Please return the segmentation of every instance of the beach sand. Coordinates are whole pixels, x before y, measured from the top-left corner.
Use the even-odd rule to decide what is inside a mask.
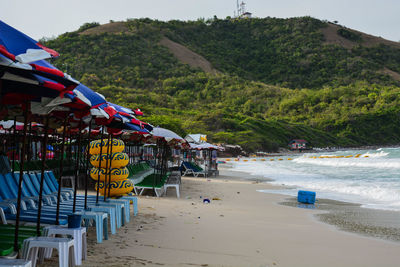
[[[261,193],[256,190],[277,189],[272,185],[251,180],[242,180],[248,175],[223,169],[219,177],[210,179],[182,177],[181,199],[177,199],[173,189],[168,189],[168,195],[160,198],[141,196],[139,200],[139,214],[127,225],[119,229],[117,235],[110,235],[110,239],[100,244],[96,244],[94,230],[89,231],[88,258],[82,266],[264,266],[386,266],[400,266],[400,242],[389,241],[355,234],[339,230],[332,225],[320,222],[315,215],[328,214],[324,209],[303,209],[287,203],[295,203],[283,195]],[[54,258],[43,266],[54,266],[58,259]],[[203,204],[204,197],[210,199],[211,203]],[[287,205],[278,205],[284,201]]]

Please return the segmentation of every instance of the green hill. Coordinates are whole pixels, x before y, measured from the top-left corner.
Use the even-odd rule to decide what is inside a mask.
[[[62,56],[53,62],[58,67],[107,97],[110,101],[133,108],[140,107],[148,116],[144,119],[156,125],[167,127],[182,135],[199,132],[206,133],[212,141],[240,144],[248,150],[275,150],[286,145],[291,138],[304,138],[315,146],[346,146],[396,144],[400,142],[399,94],[400,90],[400,44],[362,33],[334,24],[307,17],[287,19],[268,18],[262,19],[213,19],[183,22],[179,21],[164,22],[147,19],[130,19],[125,22],[112,22],[108,24],[88,23],[75,32],[66,33],[52,40],[47,40],[46,45],[60,52]]]

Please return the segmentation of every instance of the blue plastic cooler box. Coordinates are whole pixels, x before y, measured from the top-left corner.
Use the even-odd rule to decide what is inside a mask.
[[[297,198],[298,202],[308,204],[314,204],[315,202],[316,197],[316,193],[311,191],[307,191],[299,190],[298,192],[298,196]]]

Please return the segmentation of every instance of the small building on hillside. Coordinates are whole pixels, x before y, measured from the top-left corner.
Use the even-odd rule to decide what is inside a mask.
[[[289,144],[290,149],[295,150],[299,150],[308,149],[307,144],[308,146],[308,142],[306,140],[302,139],[294,139],[290,141]]]
[[[252,13],[248,12],[245,12],[239,17],[244,18],[250,18],[248,19],[252,18]]]

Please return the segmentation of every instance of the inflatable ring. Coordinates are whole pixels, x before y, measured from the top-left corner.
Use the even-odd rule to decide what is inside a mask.
[[[102,146],[102,152],[103,154],[107,153],[107,150],[109,146],[109,141],[107,140],[103,140],[101,144],[101,140],[97,140],[90,142],[89,149],[89,153],[92,155],[100,154],[100,150]],[[112,142],[112,153],[121,152],[123,152],[125,148],[124,142],[122,140],[118,139],[113,139]],[[108,151],[111,151],[111,147],[110,150]]]
[[[125,153],[118,152],[116,153],[111,154],[113,155],[107,154],[102,154],[92,155],[90,159],[90,163],[95,167],[100,168],[107,168],[105,167],[114,168],[122,168],[126,166],[129,162],[129,158],[127,154]],[[101,159],[101,166],[99,166],[100,164],[100,157]]]
[[[129,171],[126,167],[122,168],[114,168],[109,171],[108,171],[104,168],[100,168],[92,167],[90,171],[90,176],[93,180],[97,181],[99,176],[99,171],[100,173],[100,181],[104,181],[105,179],[109,180],[109,174],[111,174],[111,181],[117,181],[126,179],[129,175]]]
[[[121,196],[130,193],[134,188],[134,184],[128,179],[124,180],[111,182],[110,184],[110,196]],[[98,190],[101,195],[104,195],[105,182],[100,182],[100,183],[95,185],[95,189]],[[107,195],[108,193],[108,185],[107,187]]]

